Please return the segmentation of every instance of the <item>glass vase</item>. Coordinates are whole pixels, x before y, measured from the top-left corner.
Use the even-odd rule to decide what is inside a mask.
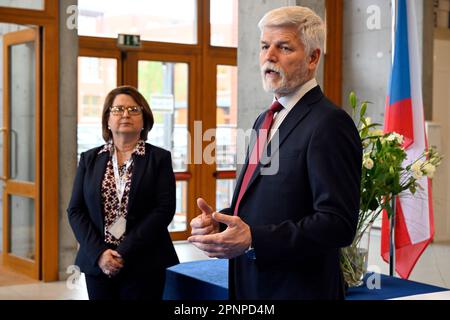
[[[350,246],[341,249],[340,263],[344,278],[345,281],[349,287],[357,287],[363,285],[363,279],[367,272],[369,247],[370,243],[370,233],[372,225],[367,225],[362,231],[358,231],[353,242]]]

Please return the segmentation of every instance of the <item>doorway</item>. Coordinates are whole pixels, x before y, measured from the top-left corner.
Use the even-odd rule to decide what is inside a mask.
[[[54,0],[33,1],[33,6],[28,7],[24,2],[12,1],[0,4],[0,175],[0,265],[3,283],[23,283],[23,278],[36,280],[53,281],[59,278],[58,263],[58,122],[58,2]]]
[[[40,277],[40,198],[39,194],[40,176],[40,157],[35,156],[40,154],[40,119],[39,115],[40,105],[40,41],[39,28],[32,26],[23,26],[11,24],[1,24],[2,62],[2,126],[0,130],[2,134],[1,153],[1,169],[0,178],[3,190],[0,197],[2,214],[2,261],[4,265],[36,279]]]

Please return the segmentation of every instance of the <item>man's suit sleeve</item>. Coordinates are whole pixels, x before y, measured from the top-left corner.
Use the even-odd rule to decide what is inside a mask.
[[[68,214],[69,222],[77,240],[80,244],[80,248],[87,256],[93,266],[97,264],[98,259],[103,252],[108,249],[99,233],[92,222],[85,202],[83,189],[86,169],[86,162],[85,153],[81,153],[80,160],[73,186],[72,196],[67,210]]]
[[[278,225],[260,226],[255,226],[251,230],[257,258],[261,262],[267,263],[285,260],[301,260],[310,256],[320,255],[324,252],[349,245],[353,240],[356,230],[359,208],[362,150],[360,139],[356,128],[351,118],[342,110],[336,109],[320,120],[313,132],[306,151],[306,162],[310,188],[313,201],[313,212],[298,221],[286,221]]]

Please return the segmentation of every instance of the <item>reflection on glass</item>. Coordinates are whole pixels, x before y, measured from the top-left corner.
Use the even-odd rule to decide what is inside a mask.
[[[35,46],[33,42],[27,43],[10,46],[10,90],[9,94],[10,100],[10,129],[9,140],[10,146],[9,165],[9,175],[10,179],[33,182],[35,178],[35,161],[36,155],[35,151],[36,139],[35,114],[36,103],[35,98],[35,85],[36,81],[35,64]]]
[[[238,31],[238,0],[211,0],[210,5],[211,42],[211,46],[233,47],[237,47]]]
[[[119,33],[132,34],[140,34],[142,40],[195,44],[197,41],[196,37],[197,31],[196,24],[196,0],[148,0],[144,1],[140,0],[128,0],[124,2],[117,0],[78,0],[79,13],[78,24],[78,35],[106,37],[116,38]]]
[[[229,208],[231,204],[234,190],[236,182],[235,179],[219,179],[221,180],[216,180],[216,210],[221,210],[225,208]]]
[[[35,211],[33,199],[19,196],[9,196],[10,230],[11,230],[9,242],[10,242],[9,252],[19,257],[34,260],[35,258],[35,220],[34,213]]]
[[[188,183],[185,181],[176,181],[176,212],[174,217],[168,228],[170,232],[183,231],[187,230],[187,196]]]
[[[104,100],[107,94],[116,87],[117,81],[117,60],[112,58],[78,57],[78,120],[77,129],[78,157],[82,152],[105,143],[102,137],[101,118]]]
[[[149,134],[149,142],[170,151],[171,151],[174,171],[187,171],[188,133],[187,129],[188,103],[188,65],[185,63],[175,63],[151,61],[139,61],[138,68],[138,90],[142,93],[149,103],[154,116],[155,123]]]
[[[44,0],[19,0],[21,1],[13,0],[0,0],[0,7],[5,7],[18,8],[25,9],[40,10],[44,10]]]
[[[217,170],[236,170],[236,139],[237,117],[237,67],[233,66],[218,65],[217,68],[217,85],[216,102],[217,108],[216,155]]]

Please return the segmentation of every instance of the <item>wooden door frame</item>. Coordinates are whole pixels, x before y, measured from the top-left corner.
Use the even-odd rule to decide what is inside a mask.
[[[0,23],[7,23],[38,26],[42,28],[41,40],[42,44],[41,53],[41,77],[42,81],[41,92],[41,139],[42,143],[40,156],[41,166],[40,196],[41,202],[41,270],[40,279],[46,281],[55,281],[59,279],[59,265],[58,261],[59,251],[59,149],[58,145],[59,141],[59,120],[59,88],[59,13],[59,4],[57,0],[45,0],[45,10],[37,10],[20,9],[0,7]]]
[[[35,89],[34,87],[35,103],[34,107],[35,113],[35,136],[40,137],[41,124],[40,117],[40,89],[40,42],[39,27],[16,31],[9,33],[3,35],[3,63],[4,67],[3,78],[4,94],[3,99],[4,103],[3,108],[3,122],[5,131],[4,138],[3,165],[3,174],[5,185],[3,195],[3,261],[4,265],[12,268],[35,279],[39,279],[40,275],[41,257],[41,238],[40,227],[41,223],[40,188],[39,189],[41,177],[39,169],[41,165],[39,156],[40,148],[40,138],[36,139],[35,179],[34,182],[20,182],[8,179],[10,168],[11,151],[10,144],[11,133],[10,112],[11,109],[9,92],[10,92],[11,57],[9,49],[12,46],[32,42],[35,44]],[[18,257],[9,252],[11,232],[10,224],[9,195],[15,195],[30,198],[34,200],[35,206],[34,218],[35,218],[34,226],[35,238],[34,260],[30,260],[23,257]]]
[[[324,54],[324,92],[326,96],[338,106],[342,106],[342,78],[343,44],[343,13],[344,7],[343,0],[326,0],[325,6],[326,18],[326,51]]]
[[[138,88],[138,60],[158,61],[178,63],[186,63],[189,65],[188,82],[188,128],[189,132],[193,132],[193,121],[196,117],[195,112],[197,103],[195,93],[198,87],[198,78],[199,66],[198,59],[195,54],[199,52],[198,46],[189,46],[169,43],[165,44],[148,41],[144,41],[140,49],[121,50],[117,47],[115,39],[81,36],[79,39],[80,48],[78,57],[88,57],[109,58],[117,60],[117,85],[131,85]],[[184,181],[188,182],[188,198],[195,198],[195,174],[196,168],[191,161],[185,172],[175,172],[176,181]],[[179,231],[171,232],[172,240],[184,240],[190,235],[190,227],[188,223],[185,231]],[[193,201],[188,201],[187,206],[187,221],[194,217],[195,207]],[[193,145],[188,141],[189,154],[193,155]],[[180,54],[180,50],[187,55]]]
[[[208,101],[208,109],[207,113],[209,118],[208,120],[210,123],[214,123],[215,127],[217,127],[217,78],[213,77],[217,75],[217,71],[210,70],[209,75],[207,76],[210,81],[210,90],[209,90],[211,94],[207,97]],[[230,179],[236,179],[236,170],[217,170],[217,160],[214,165],[210,167],[207,177],[204,177],[211,179],[211,175],[214,184],[214,188],[209,188],[215,191],[215,193],[209,197],[211,197],[210,201],[214,201],[214,208],[216,208],[217,180]],[[224,55],[222,51],[222,55],[218,54],[211,54],[212,57],[209,60],[210,66],[214,65],[216,70],[219,65],[235,67],[237,68],[236,62],[237,58],[234,54],[226,53]],[[212,51],[215,49],[211,47]]]
[[[140,51],[129,51],[127,54],[124,71],[126,81],[137,88],[138,86],[138,64],[139,60],[177,63],[184,63],[188,64],[188,104],[187,129],[190,134],[191,141],[188,141],[188,153],[190,156],[190,161],[185,172],[175,172],[176,181],[186,181],[188,184],[187,199],[194,199],[196,195],[194,187],[196,182],[196,171],[198,170],[193,162],[194,158],[195,147],[193,139],[195,112],[195,107],[198,102],[195,95],[195,91],[198,86],[197,69],[198,71],[198,58],[193,55],[184,55],[171,53],[167,53],[163,55],[159,53]],[[195,215],[194,213],[196,208],[194,201],[188,201],[186,215],[187,223],[185,231],[172,231],[171,236],[172,240],[185,240],[190,234],[190,227],[189,222]]]

